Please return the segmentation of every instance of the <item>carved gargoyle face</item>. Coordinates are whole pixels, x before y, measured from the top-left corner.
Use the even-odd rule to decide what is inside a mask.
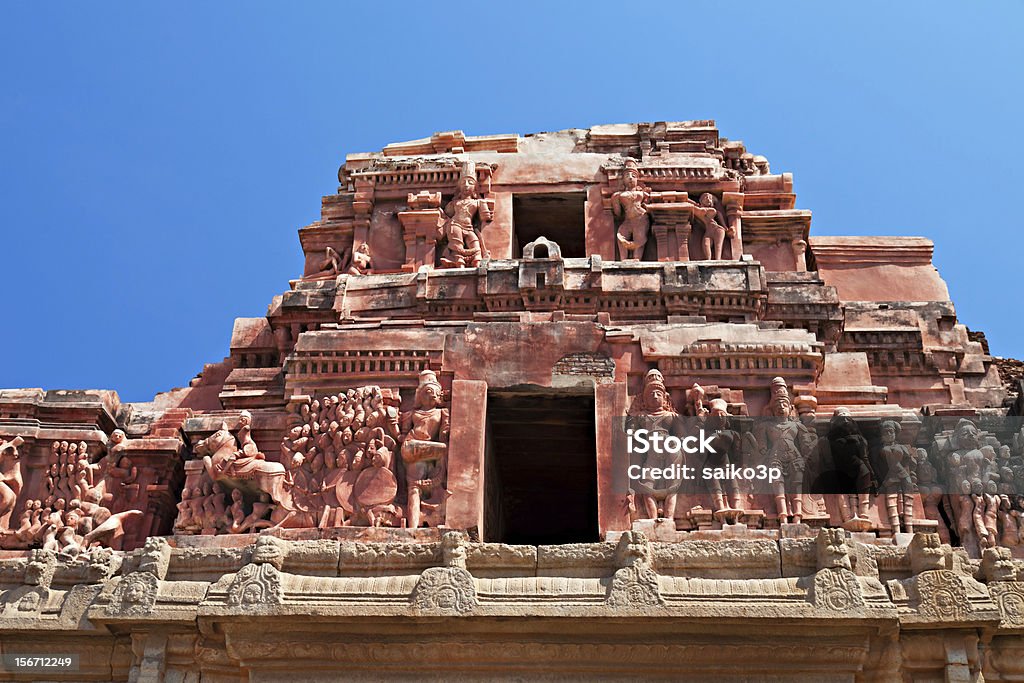
[[[145,601],[147,593],[147,586],[141,580],[134,580],[129,582],[125,590],[124,597],[125,601],[131,603],[141,603]]]
[[[263,588],[258,584],[253,582],[248,584],[244,587],[240,597],[241,604],[260,604],[263,600]]]

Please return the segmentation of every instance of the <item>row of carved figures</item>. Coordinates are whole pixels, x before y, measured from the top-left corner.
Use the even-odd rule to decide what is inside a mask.
[[[107,545],[118,548],[125,531],[125,523],[143,514],[138,510],[130,509],[135,499],[137,470],[126,453],[126,434],[121,430],[114,430],[105,453],[96,463],[91,462],[88,443],[83,442],[53,441],[47,462],[45,484],[45,498],[26,500],[17,521],[11,518],[24,484],[18,447],[25,443],[20,436],[8,441],[0,441],[0,548],[38,547],[68,556],[75,556],[93,545]]]
[[[475,163],[467,162],[463,166],[453,198],[441,208],[441,193],[422,192],[408,195],[409,210],[415,212],[436,212],[432,233],[423,237],[442,248],[436,263],[439,268],[475,268],[490,255],[483,238],[483,230],[494,218],[494,202],[486,197],[489,183],[484,183],[482,193]],[[617,224],[616,239],[622,260],[642,260],[651,231],[650,204],[662,199],[662,193],[653,192],[640,182],[640,169],[634,160],[628,158],[623,165],[621,189],[610,196],[610,207]],[[702,231],[701,256],[704,260],[723,259],[725,240],[729,238],[734,261],[743,253],[737,220],[728,219],[720,198],[709,192],[702,192],[696,202],[687,198],[681,201],[689,207],[689,214]],[[371,251],[366,241],[345,249],[340,252],[328,245],[310,278],[327,278],[342,274],[364,275],[373,273]],[[415,249],[415,241],[410,241],[406,249]],[[807,244],[800,240],[803,250]]]
[[[236,436],[224,424],[212,435],[196,444],[195,450],[203,465],[189,468],[175,526],[176,533],[246,533],[269,527],[300,528],[350,526],[420,527],[441,525],[445,514],[449,412],[444,403],[444,393],[434,371],[424,371],[420,376],[412,411],[399,412],[399,391],[372,385],[294,403],[289,415],[289,430],[281,444],[279,462],[268,461],[251,439],[251,415],[243,411]]]
[[[882,419],[877,437],[870,442],[849,409],[836,408],[824,437],[817,434],[813,409],[796,410],[784,378],[772,379],[766,419],[743,420],[745,428],[738,431],[723,397],[705,401],[706,391],[696,383],[688,392],[682,414],[675,409],[661,372],[652,369],[645,377],[642,390],[631,403],[626,425],[670,434],[706,428],[711,433],[714,453],[700,455],[700,465],[715,468],[765,466],[777,469],[783,476],[766,490],[745,489],[741,478],[713,479],[706,484],[713,514],[723,521],[735,521],[754,508],[754,495],[763,494],[773,499],[778,522],[801,522],[806,517],[826,513],[826,495],[835,500],[843,527],[864,532],[874,527],[869,514],[873,501],[885,501],[879,516],[893,533],[913,532],[915,508],[937,524],[937,531],[946,543],[954,532],[963,544],[979,548],[1024,545],[1024,429],[1014,436],[1012,444],[1000,444],[992,434],[982,432],[972,420],[962,418],[953,429],[937,433],[930,451],[900,442],[901,422]],[[634,519],[677,518],[676,504],[684,492],[678,480],[657,480],[652,477],[638,481],[627,500]],[[687,464],[685,454],[652,451],[635,464],[654,469]],[[680,421],[680,414],[695,418],[690,422]]]

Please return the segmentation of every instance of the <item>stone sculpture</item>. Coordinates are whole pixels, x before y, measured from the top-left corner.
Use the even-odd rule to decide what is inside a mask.
[[[226,423],[221,421],[219,429],[208,437],[196,443],[194,452],[203,466],[186,478],[185,488],[189,490],[179,505],[175,529],[183,533],[212,533],[218,530],[238,533],[255,528],[301,525],[309,521],[308,513],[293,501],[291,489],[287,484],[285,467],[281,463],[268,461],[251,436],[252,416],[248,411],[241,411],[237,436],[232,435]],[[245,512],[247,507],[250,512],[234,525],[233,516]],[[240,508],[234,490],[240,491],[244,501]],[[258,509],[263,513],[257,520],[250,516]],[[263,496],[267,496],[273,501],[272,505],[266,503]],[[226,495],[231,495],[231,502],[227,502]],[[264,518],[268,513],[272,519]]]
[[[344,259],[336,250],[328,245],[325,249],[324,259],[317,264],[317,271],[311,276],[315,278],[323,277],[324,278],[334,276],[340,273]]]
[[[645,429],[652,434],[656,432],[666,436],[679,434],[679,416],[672,405],[662,372],[652,368],[645,375],[641,392],[633,401],[628,411],[627,428]],[[641,498],[643,508],[640,512],[641,518],[652,519],[661,518],[674,520],[679,484],[678,480],[643,478],[635,483]],[[640,465],[645,468],[663,468],[683,463],[682,453],[658,452],[652,448]]]
[[[711,443],[714,453],[707,456],[701,467],[728,468],[732,465],[741,465],[741,435],[737,431],[730,429],[728,405],[723,398],[715,398],[710,401],[710,408],[702,420],[708,430],[714,433]],[[725,480],[727,491],[723,491],[722,480],[717,478],[708,479],[706,483],[712,496],[712,509],[717,518],[735,521],[742,514],[743,504],[738,480],[731,477]],[[699,414],[700,408],[694,407]]]
[[[360,387],[299,404],[293,425],[281,445],[282,460],[287,463],[289,483],[296,504],[306,509],[317,526],[398,526],[404,516],[396,502],[398,488],[394,461],[399,435],[398,391],[373,385]]]
[[[642,260],[644,249],[650,233],[650,217],[646,208],[652,193],[639,183],[640,173],[635,161],[627,160],[623,173],[622,189],[612,195],[611,202],[613,214],[621,220],[616,234],[620,252],[624,260]]]
[[[482,259],[490,256],[484,243],[481,231],[484,225],[492,220],[493,214],[488,201],[479,197],[475,165],[469,163],[463,167],[454,198],[444,208],[445,218],[442,227],[442,237],[447,243],[441,258],[441,267],[448,268],[477,267]]]
[[[41,483],[46,498],[26,500],[14,530],[9,527],[9,515],[0,515],[0,547],[14,548],[37,547],[65,557],[74,557],[94,545],[105,545],[120,550],[128,527],[143,516],[143,512],[131,507],[136,499],[134,485],[139,472],[126,454],[127,438],[122,430],[115,430],[109,438],[105,454],[95,463],[91,462],[88,443],[63,440],[51,442],[44,477]],[[5,473],[0,488],[0,494],[21,487],[20,474],[7,476],[9,463],[17,459],[8,454],[23,442],[20,436],[0,448],[4,461],[0,469]]]
[[[450,424],[450,410],[442,406],[442,388],[434,372],[427,370],[420,373],[415,399],[414,409],[401,415],[401,457],[406,470],[407,499],[406,512],[409,528],[417,528],[424,524],[435,526],[443,519],[444,503],[448,495],[446,490],[448,443]]]
[[[790,395],[784,377],[775,377],[770,384],[771,396],[768,408],[768,415],[775,419],[769,423],[761,423],[756,433],[763,460],[770,466],[782,471],[782,480],[774,484],[774,496],[779,524],[788,522],[799,523],[803,515],[803,481],[806,458],[804,434],[808,428],[797,420]]]
[[[0,533],[9,532],[11,515],[23,485],[20,456],[17,448],[25,442],[19,435],[8,441],[0,439]]]
[[[703,251],[703,259],[708,260],[722,260],[723,247],[726,235],[734,235],[734,230],[730,226],[720,202],[712,193],[704,192],[700,196],[697,204],[694,208],[694,215],[704,227],[704,235],[702,239]]]
[[[372,273],[372,260],[369,245],[364,242],[353,250],[350,260],[346,269],[346,274],[354,276],[366,275]]]
[[[827,440],[821,443],[827,445],[835,488],[833,492],[837,494],[843,528],[852,531],[865,531],[871,528],[869,513],[871,494],[877,487],[875,476],[871,467],[868,441],[861,432],[848,408],[836,408],[830,421]]]
[[[911,474],[915,472],[914,461],[910,448],[896,442],[901,429],[900,424],[890,419],[881,423],[881,455],[887,467],[887,474],[881,486],[885,497],[889,525],[893,533],[912,533],[913,529],[914,499],[918,489]]]

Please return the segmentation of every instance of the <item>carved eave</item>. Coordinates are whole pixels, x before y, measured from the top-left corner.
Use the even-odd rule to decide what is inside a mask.
[[[122,409],[122,405],[116,392],[103,390],[55,390],[45,391],[41,389],[0,389],[0,434],[17,434],[28,436],[27,430],[34,430],[39,439],[52,430],[90,430],[108,433],[117,427],[115,418]],[[130,405],[125,405],[124,410],[130,414]]]
[[[934,248],[933,242],[927,238],[894,236],[876,237],[814,236],[810,241],[811,248],[820,266],[851,266],[882,263],[915,266],[931,265]]]
[[[411,141],[390,144],[384,147],[382,155],[387,157],[438,154],[458,154],[472,152],[487,152],[514,153],[518,151],[520,137],[514,134],[475,136],[467,136],[461,131],[447,131],[433,134],[430,138],[424,138]]]
[[[758,242],[791,242],[798,239],[807,240],[809,236],[811,217],[811,211],[805,210],[745,210],[741,213],[744,241],[745,245],[752,245]]]
[[[287,395],[312,394],[322,390],[347,388],[371,383],[378,384],[415,387],[419,373],[428,369],[440,369],[445,342],[450,328],[427,328],[415,326],[404,329],[400,326],[371,324],[364,326],[348,326],[343,330],[322,330],[301,335],[293,351],[285,360]]]
[[[820,340],[834,348],[843,329],[844,315],[842,304],[834,287],[825,285],[816,272],[794,273],[776,271],[766,274],[768,285],[768,295],[764,319],[769,320],[778,320],[791,327],[803,327],[815,332]]]
[[[790,384],[815,382],[823,366],[823,345],[811,334],[804,330],[768,329],[752,324],[719,323],[700,325],[669,325],[646,329],[638,333],[644,360],[656,363],[665,376],[668,386],[687,387],[698,377],[704,382],[740,389],[761,390],[772,377],[783,376]]]

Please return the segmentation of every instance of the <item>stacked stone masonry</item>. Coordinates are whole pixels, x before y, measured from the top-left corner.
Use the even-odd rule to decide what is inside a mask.
[[[337,193],[323,198],[321,219],[299,230],[305,269],[260,317],[235,320],[229,357],[205,367],[189,386],[158,395],[150,403],[122,403],[114,391],[0,390],[0,649],[4,653],[79,654],[80,670],[51,676],[63,680],[202,681],[494,677],[616,678],[842,680],[1024,680],[1024,496],[1024,431],[1006,415],[1018,413],[982,340],[960,324],[924,237],[815,237],[809,211],[796,208],[793,178],[719,133],[712,120],[609,125],[532,135],[467,136],[456,130],[344,159]],[[760,493],[729,486],[680,492],[630,486],[609,426],[618,420],[664,423],[686,418],[708,425],[738,464],[783,463],[786,486]],[[889,464],[869,491],[832,495],[806,489],[804,460],[837,441],[862,448],[861,461]],[[759,416],[773,416],[778,427],[756,431]],[[860,433],[882,444],[869,455]]]

